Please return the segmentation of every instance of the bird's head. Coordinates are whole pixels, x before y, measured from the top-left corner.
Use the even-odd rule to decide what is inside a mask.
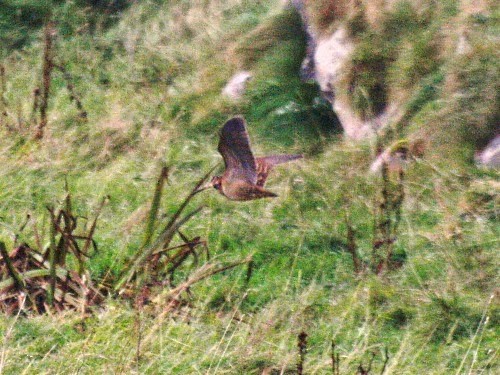
[[[222,177],[220,176],[214,176],[211,181],[211,183],[212,187],[219,191],[222,191]]]

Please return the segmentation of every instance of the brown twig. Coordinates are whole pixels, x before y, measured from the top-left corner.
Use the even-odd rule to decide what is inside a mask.
[[[307,349],[307,336],[308,336],[306,332],[302,331],[298,336],[299,362],[298,360],[297,367],[297,371],[298,375],[303,375],[304,367],[305,356]]]
[[[335,346],[336,346],[334,341],[332,339],[331,346],[331,355],[330,353],[332,368],[332,375],[335,375],[336,373],[336,365],[335,350]]]
[[[146,225],[144,238],[142,246],[143,248],[149,245],[155,228],[157,218],[160,205],[161,197],[163,189],[165,183],[168,179],[169,174],[169,170],[167,166],[163,165],[156,183],[154,194]]]
[[[171,265],[167,272],[170,274],[169,282],[170,280],[170,285],[173,285],[175,271],[179,268],[190,255],[193,255],[195,267],[198,262],[198,258],[195,248],[196,250],[197,245],[204,243],[200,237],[196,237],[190,240],[186,237],[179,231],[178,232],[182,238],[185,243],[184,244],[179,252],[174,256],[168,259],[168,261]]]
[[[21,290],[25,288],[25,284],[22,278],[17,271],[13,265],[10,258],[5,246],[4,242],[0,242],[0,253],[2,256],[6,265],[8,271],[14,283],[14,285],[17,290]]]
[[[66,86],[69,93],[69,98],[71,102],[74,102],[77,109],[79,113],[79,117],[84,120],[86,120],[88,115],[84,108],[80,98],[76,92],[71,74],[67,71],[64,65],[54,64],[54,67],[62,73],[63,77],[66,82]]]
[[[254,267],[255,265],[253,260],[248,263],[246,275],[245,280],[245,284],[248,285],[253,274]]]
[[[336,345],[334,341],[332,339],[331,346],[331,355],[332,371],[332,375],[339,375],[340,373],[340,369],[339,364],[340,366],[340,360],[339,355],[340,354],[336,353]]]
[[[6,119],[8,115],[7,110],[8,105],[5,97],[6,89],[6,77],[5,66],[2,64],[0,64],[0,127],[2,127],[6,125]]]
[[[186,246],[187,245],[192,246],[196,246],[202,244],[206,244],[206,242],[201,240],[198,236],[195,239],[189,242],[180,245],[174,246],[164,249],[160,249],[152,253],[154,254],[151,255],[156,255],[163,254],[167,253],[173,250],[185,248]]]
[[[54,65],[53,62],[53,40],[56,33],[55,28],[55,23],[52,21],[48,21],[45,27],[44,34],[44,52],[43,57],[42,80],[42,85],[40,109],[40,122],[38,125],[35,135],[35,139],[43,139],[44,129],[47,124],[47,113],[50,90],[51,82],[51,76]]]
[[[103,208],[107,201],[109,201],[109,196],[107,196],[102,199],[100,204],[96,212],[95,217],[92,223],[89,231],[86,237],[87,237],[83,247],[80,253],[87,254],[91,244],[93,243],[93,238],[97,224],[97,221]],[[79,272],[80,276],[83,272],[82,273],[83,269],[82,268]],[[94,244],[94,248],[96,248],[95,242]]]
[[[33,105],[32,110],[30,122],[35,125],[37,124],[37,115],[39,111],[40,103],[40,94],[41,92],[39,87],[36,87],[33,91]]]
[[[401,218],[401,213],[404,200],[404,171],[400,169],[396,182],[392,182],[389,175],[389,169],[387,163],[383,163],[382,168],[382,185],[381,196],[379,200],[375,200],[375,208],[373,230],[372,260],[371,267],[374,273],[378,275],[390,268],[390,261],[397,236],[397,232]]]
[[[368,375],[370,374],[373,362],[376,355],[373,351],[372,353],[372,355],[368,364],[368,367],[365,369],[362,364],[361,362],[359,366],[358,365],[357,373],[361,375]]]
[[[50,240],[49,253],[50,275],[50,281],[48,295],[48,302],[50,306],[54,305],[55,294],[56,276],[56,248],[55,239],[56,233],[55,222],[55,218],[53,209],[48,208],[50,213],[51,220],[50,227]]]

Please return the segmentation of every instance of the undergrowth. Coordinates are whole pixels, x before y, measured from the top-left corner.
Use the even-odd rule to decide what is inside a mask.
[[[217,129],[233,114],[245,115],[255,154],[304,152],[305,161],[273,171],[269,185],[280,197],[248,203],[231,203],[210,189],[194,196],[188,208],[207,207],[185,225],[183,235],[204,239],[212,257],[221,262],[252,257],[250,265],[217,273],[191,287],[192,294],[173,310],[161,291],[140,309],[111,295],[91,315],[74,312],[37,316],[12,316],[1,319],[0,373],[36,373],[296,373],[298,360],[297,335],[307,333],[307,349],[301,363],[305,373],[331,373],[332,340],[339,358],[340,374],[366,369],[373,352],[372,372],[425,374],[498,373],[498,173],[479,170],[462,159],[489,135],[498,116],[493,42],[480,43],[480,35],[494,23],[492,16],[468,18],[474,27],[473,53],[452,59],[442,51],[441,25],[450,25],[461,11],[452,0],[444,2],[435,16],[415,9],[406,2],[386,17],[380,28],[360,28],[355,36],[360,41],[352,64],[357,67],[353,82],[361,110],[375,114],[393,95],[408,98],[408,113],[386,142],[428,134],[446,138],[437,151],[414,157],[401,180],[393,173],[385,178],[368,172],[373,153],[369,145],[354,146],[342,143],[338,121],[313,84],[301,82],[297,76],[306,45],[296,13],[281,8],[277,1],[206,1],[135,2],[119,17],[109,16],[103,28],[63,29],[86,8],[70,2],[53,14],[59,22],[54,40],[54,58],[64,67],[88,117],[82,121],[63,73],[53,73],[43,139],[35,140],[36,120],[32,120],[35,87],[40,87],[44,45],[39,23],[24,39],[12,39],[11,46],[25,48],[8,53],[2,61],[5,71],[1,105],[8,115],[2,117],[0,156],[0,239],[11,249],[28,214],[48,223],[47,203],[64,202],[66,178],[72,191],[74,215],[84,215],[99,206],[103,196],[111,197],[102,211],[93,237],[99,247],[87,262],[92,277],[118,279],[145,241],[144,233],[159,165],[166,163],[170,168],[156,222],[166,224],[197,179],[219,161]],[[382,241],[392,256],[386,271],[376,275],[369,269],[384,214],[395,224]],[[224,85],[236,70],[244,67],[254,73],[242,102],[233,102],[219,95]],[[397,212],[383,212],[383,183],[405,193]],[[195,267],[190,261],[175,273],[175,283],[190,278]],[[324,29],[337,17],[327,12],[318,19]],[[34,238],[30,224],[22,230],[24,238]],[[361,271],[356,273],[352,249],[356,251]],[[445,158],[459,153],[461,161]],[[60,10],[78,6],[76,13]],[[372,99],[382,91],[380,104]]]

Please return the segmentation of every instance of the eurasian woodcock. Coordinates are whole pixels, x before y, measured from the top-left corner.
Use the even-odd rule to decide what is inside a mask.
[[[227,198],[231,200],[244,201],[268,197],[276,197],[276,194],[265,189],[264,186],[269,173],[274,167],[273,166],[304,157],[300,154],[296,154],[274,155],[254,158],[251,148],[245,121],[242,117],[234,117],[225,123],[220,133],[220,138],[218,146],[218,150],[224,159],[225,167],[224,173],[220,176],[216,176],[212,178],[211,185]]]

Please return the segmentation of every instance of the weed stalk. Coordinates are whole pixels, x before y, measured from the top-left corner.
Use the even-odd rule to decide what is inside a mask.
[[[0,241],[0,253],[2,256],[7,267],[9,273],[17,290],[21,290],[25,288],[25,284],[22,278],[17,271],[13,265],[10,258],[5,246],[4,242]]]
[[[79,113],[79,117],[83,120],[87,120],[87,112],[84,108],[79,95],[77,94],[73,83],[73,79],[71,75],[67,70],[64,65],[58,64],[53,66],[61,72],[66,83],[66,87],[69,93],[69,98],[71,102],[74,102],[77,109]]]
[[[53,307],[54,303],[55,294],[56,276],[56,221],[53,209],[49,208],[50,215],[51,219],[50,228],[50,245],[49,249],[50,281],[48,293],[48,304]]]
[[[154,194],[144,234],[144,238],[143,243],[141,247],[143,248],[149,245],[151,241],[153,235],[160,206],[161,198],[162,193],[164,185],[168,178],[169,171],[167,166],[163,165],[159,176],[156,183]]]
[[[7,109],[7,102],[5,96],[7,90],[6,89],[6,73],[4,64],[0,64],[0,127],[2,128],[7,125],[7,118],[8,114]]]
[[[307,349],[307,336],[308,336],[306,332],[302,331],[298,336],[298,342],[299,358],[297,366],[297,371],[299,375],[303,375],[305,358],[306,353]]]
[[[404,200],[404,173],[402,169],[398,171],[396,182],[391,181],[388,164],[384,162],[382,166],[382,186],[380,200],[376,200],[374,217],[373,232],[373,239],[371,267],[373,272],[378,275],[382,273],[386,270],[390,269],[390,260],[393,252],[394,244],[397,238],[397,233],[401,218],[402,207]]]
[[[56,33],[55,28],[55,23],[52,21],[48,21],[44,30],[44,50],[43,57],[42,80],[42,85],[40,109],[40,122],[38,125],[34,138],[39,140],[43,138],[44,130],[47,124],[47,114],[51,83],[51,77],[54,66],[53,59],[53,41]]]
[[[339,367],[340,363],[339,353],[336,353],[336,345],[334,341],[332,339],[331,346],[331,357],[332,371],[332,375],[340,375],[340,371]]]

